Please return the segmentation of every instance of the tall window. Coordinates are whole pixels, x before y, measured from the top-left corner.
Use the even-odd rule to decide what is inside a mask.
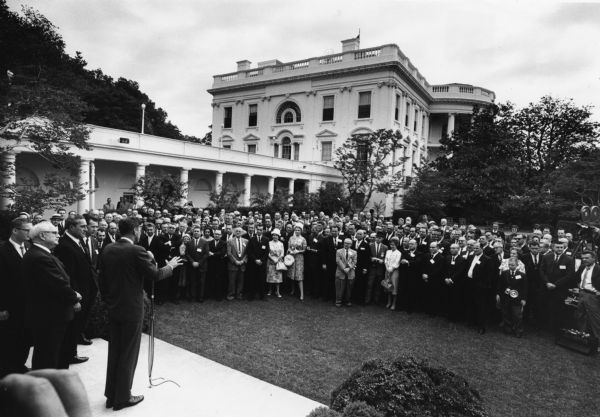
[[[415,131],[416,133],[417,129],[418,113],[418,112],[419,111],[415,109],[414,114],[414,116],[413,131]]]
[[[257,126],[257,104],[250,104],[249,107],[249,113],[248,126],[252,127],[253,126]]]
[[[274,144],[274,157],[277,158],[279,157],[279,144]]]
[[[300,144],[298,143],[294,143],[293,146],[294,152],[293,159],[295,160],[299,160],[300,146]]]
[[[291,101],[288,101],[281,104],[277,110],[276,119],[276,124],[285,123],[296,123],[301,122],[301,112],[299,106],[295,103]]]
[[[286,137],[282,139],[282,153],[281,157],[284,159],[288,159],[291,160],[291,140],[287,137]]]
[[[334,120],[334,96],[324,96],[323,99],[323,109],[322,120],[325,121],[330,121]]]
[[[247,144],[247,149],[248,153],[250,153],[255,154],[257,149],[257,145],[255,144],[249,144],[248,146]]]
[[[408,127],[409,125],[409,120],[410,108],[410,104],[407,100],[405,108],[405,126]]]
[[[231,128],[232,124],[232,107],[224,107],[224,112],[223,127],[226,128]]]
[[[321,160],[324,161],[331,161],[332,159],[332,142],[322,142],[322,151]]]
[[[394,115],[394,118],[397,122],[399,119],[401,102],[401,97],[398,95],[396,95],[396,99]]]
[[[369,118],[371,113],[371,92],[359,92],[358,118]]]

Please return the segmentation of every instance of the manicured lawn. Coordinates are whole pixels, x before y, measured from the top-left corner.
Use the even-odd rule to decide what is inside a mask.
[[[479,391],[491,416],[514,417],[537,416],[600,416],[600,358],[573,353],[555,345],[548,334],[527,331],[522,339],[506,336],[497,329],[492,329],[482,336],[461,324],[454,325],[444,319],[418,314],[409,315],[403,312],[392,312],[380,307],[354,307],[337,309],[331,304],[309,299],[302,303],[291,296],[280,299],[269,297],[267,302],[245,301],[168,304],[157,307],[156,337],[256,377],[328,405],[331,391],[365,360],[376,357],[391,358],[401,354],[409,354],[428,359],[433,364],[446,367],[468,379],[473,387]]]

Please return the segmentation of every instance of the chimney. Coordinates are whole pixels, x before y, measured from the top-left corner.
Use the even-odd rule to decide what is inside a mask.
[[[360,49],[360,35],[354,38],[343,40],[341,41],[342,45],[342,52],[353,51]]]
[[[242,71],[250,69],[251,61],[246,60],[242,60],[237,62],[237,69],[238,71]]]

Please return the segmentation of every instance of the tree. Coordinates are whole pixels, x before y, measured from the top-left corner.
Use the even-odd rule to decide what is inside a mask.
[[[0,8],[0,22],[7,23],[2,34],[11,39],[23,31],[26,35],[23,50],[17,51],[8,47],[16,55],[14,71],[2,68],[8,76],[0,82],[0,153],[12,152],[17,147],[23,147],[45,159],[57,172],[46,175],[43,181],[44,189],[29,186],[19,186],[15,183],[0,187],[0,195],[15,199],[14,210],[35,211],[42,212],[46,209],[70,204],[83,197],[76,175],[79,168],[79,160],[71,151],[72,147],[88,149],[89,129],[82,123],[87,106],[70,88],[58,88],[48,82],[46,64],[59,62],[64,53],[64,44],[53,26],[45,17],[30,9],[24,9],[24,16],[20,17],[10,13],[2,2]],[[3,160],[0,165],[3,175],[11,177],[17,169],[11,161],[7,163]],[[28,54],[28,63],[19,65],[24,58],[24,54]]]
[[[200,138],[194,136],[186,135],[183,136],[183,140],[195,143],[197,143],[210,146],[212,145],[212,131],[210,131],[206,133],[204,137]]]
[[[166,175],[156,175],[152,173],[148,173],[139,179],[136,183],[132,185],[131,189],[135,191],[136,197],[143,199],[145,205],[152,208],[161,210],[165,209],[169,210],[180,205],[182,199],[186,196],[187,190],[187,184],[180,181],[178,177],[170,174]]]
[[[402,136],[399,130],[395,131],[381,129],[375,132],[367,134],[356,134],[347,139],[342,146],[336,150],[336,161],[334,166],[339,170],[344,180],[351,202],[361,201],[356,208],[361,211],[366,207],[375,192],[388,194],[397,192],[400,188],[402,180],[402,171],[393,172],[394,169],[402,164],[404,159],[396,156],[402,148]]]
[[[351,207],[345,191],[344,184],[340,183],[326,182],[316,191],[314,199],[319,211],[322,211],[328,214],[337,213],[341,208],[346,211]]]
[[[234,187],[230,184],[226,184],[212,191],[211,191],[209,195],[210,203],[211,207],[218,209],[224,209],[228,212],[236,210],[239,204],[239,199],[242,194],[243,190],[239,190]]]
[[[417,179],[415,183],[408,191],[404,198],[403,204],[405,208],[415,210],[420,213],[428,214],[435,218],[440,218],[445,215],[446,205],[449,198],[448,194],[450,185],[448,180],[430,165],[426,164],[418,169],[416,176]]]

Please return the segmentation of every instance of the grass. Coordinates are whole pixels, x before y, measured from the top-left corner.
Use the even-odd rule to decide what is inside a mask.
[[[270,297],[267,302],[245,301],[168,304],[156,307],[156,337],[220,363],[328,405],[331,392],[366,360],[375,357],[392,358],[402,354],[409,354],[428,359],[432,364],[445,367],[466,378],[481,395],[490,416],[511,417],[600,416],[600,359],[571,352],[555,345],[550,336],[544,333],[527,331],[522,339],[506,336],[495,328],[481,336],[466,326],[423,315],[389,311],[379,306],[338,308],[328,303],[308,299],[303,303],[292,297],[277,299]]]

